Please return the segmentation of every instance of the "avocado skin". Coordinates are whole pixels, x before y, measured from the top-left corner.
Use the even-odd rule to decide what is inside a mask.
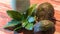
[[[48,20],[53,18],[54,14],[54,9],[52,5],[50,3],[46,2],[41,4],[40,4],[37,9],[36,14],[36,15],[40,21],[41,20],[47,19]]]
[[[45,31],[49,30],[49,29],[54,27],[54,23],[52,21],[48,20],[44,20],[37,22],[34,26],[34,32]]]

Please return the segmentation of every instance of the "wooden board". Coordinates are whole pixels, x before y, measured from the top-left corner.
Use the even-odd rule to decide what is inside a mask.
[[[8,0],[7,3],[1,2],[1,0],[0,1],[0,34],[13,34],[13,32],[9,31],[3,29],[3,26],[7,24],[7,22],[11,20],[11,18],[6,14],[6,10],[11,10],[12,9],[10,4]],[[57,1],[51,0],[30,0],[30,4],[32,5],[33,4],[40,4],[44,2],[48,2],[52,4],[53,5],[55,10],[55,14],[54,17],[58,20],[59,20],[59,21],[57,21],[56,20],[55,29],[56,29],[54,34],[60,34],[60,6],[60,1],[58,0],[59,1],[55,0]],[[21,34],[23,34],[22,32]],[[6,1],[5,0],[5,2],[6,2]]]

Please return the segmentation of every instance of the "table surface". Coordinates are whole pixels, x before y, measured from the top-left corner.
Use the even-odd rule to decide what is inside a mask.
[[[4,1],[0,0],[0,34],[13,34],[13,32],[7,31],[3,29],[3,27],[7,22],[11,20],[11,18],[6,14],[6,10],[11,10],[12,9],[10,4],[10,0],[2,0]],[[60,4],[59,0],[58,1],[56,0],[57,1],[51,0],[37,0],[39,1],[36,0],[32,1],[34,0],[30,0],[30,3],[31,5],[37,3],[35,4],[40,4],[44,2],[49,2],[53,5],[55,10],[55,14],[54,17],[58,20],[60,20]],[[56,29],[55,34],[60,34],[60,22],[58,21],[56,21],[55,27]]]

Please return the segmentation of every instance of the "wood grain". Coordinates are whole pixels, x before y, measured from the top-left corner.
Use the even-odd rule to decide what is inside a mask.
[[[6,4],[8,3],[4,3],[0,2],[0,31],[4,32],[6,34],[13,34],[13,32],[9,31],[3,29],[3,26],[7,24],[7,22],[11,20],[11,18],[6,14],[6,10],[11,10],[12,9],[10,5],[8,4],[10,3]],[[56,21],[55,28],[56,29],[54,34],[60,34],[60,10],[57,10],[56,9],[58,9],[57,6],[54,5],[56,5],[60,6],[60,3],[57,3],[53,1],[47,0],[30,0],[30,4],[32,5],[33,4],[40,4],[44,2],[50,2],[54,7],[55,8],[56,8],[55,10],[55,14],[54,17],[57,18],[55,19],[59,21]],[[23,34],[23,33],[24,32],[20,33]]]

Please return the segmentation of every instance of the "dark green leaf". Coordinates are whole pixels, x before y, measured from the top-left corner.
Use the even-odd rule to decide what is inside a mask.
[[[10,10],[8,10],[7,13],[10,17],[16,20],[21,20],[23,16],[22,15],[22,14],[16,11]]]
[[[33,30],[34,24],[32,23],[28,23],[25,28],[28,30]]]
[[[32,15],[32,14],[36,8],[37,5],[35,4],[33,5],[27,9],[26,14],[27,17]]]
[[[21,22],[16,20],[12,20],[9,22],[8,23],[4,28],[11,27],[12,27],[21,23]]]

